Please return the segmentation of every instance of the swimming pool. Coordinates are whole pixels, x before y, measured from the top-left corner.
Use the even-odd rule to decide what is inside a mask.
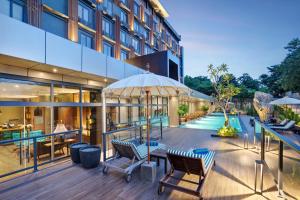
[[[213,113],[211,114],[201,118],[194,120],[190,121],[185,124],[180,126],[182,128],[192,128],[196,129],[213,130],[217,130],[222,127],[223,127],[225,120],[223,113]],[[239,119],[237,116],[229,116],[230,125],[237,129],[239,131],[237,132],[242,132],[242,130]]]

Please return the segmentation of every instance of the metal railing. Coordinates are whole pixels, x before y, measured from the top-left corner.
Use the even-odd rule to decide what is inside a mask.
[[[300,188],[300,146],[292,139],[286,134],[282,134],[272,129],[268,126],[262,123],[255,119],[254,122],[254,144],[258,149],[260,148],[260,153],[261,159],[274,177],[274,180],[277,186],[279,196],[283,197],[285,196],[296,197],[300,196],[299,186]],[[293,133],[289,135],[295,138],[293,139],[300,139],[300,136],[295,135]],[[260,147],[257,145],[260,141]]]
[[[15,174],[21,172],[33,169],[33,173],[34,172],[38,171],[38,167],[49,163],[57,161],[64,158],[69,157],[68,153],[68,151],[66,155],[56,158],[54,158],[54,154],[55,148],[54,144],[55,142],[55,138],[58,136],[64,136],[60,139],[64,139],[67,138],[66,136],[75,134],[75,142],[76,140],[76,136],[78,136],[80,132],[80,130],[71,130],[73,131],[68,131],[64,132],[42,135],[30,137],[18,138],[19,139],[4,140],[0,141],[0,147],[5,147],[11,144],[16,145],[19,152],[19,158],[21,169],[14,170],[10,170],[12,171],[6,173],[0,174],[0,178],[1,178]],[[50,159],[47,161],[42,162],[38,162],[38,142],[40,142],[44,137],[44,139],[49,138],[48,143],[50,146],[51,151],[49,152],[50,154]],[[31,156],[33,159],[33,165],[31,164],[28,166],[22,167],[23,163],[24,162],[28,160],[28,164],[30,162]],[[65,145],[69,145],[67,144],[62,141],[61,143],[62,149]],[[11,158],[1,158],[4,159],[13,159]],[[32,150],[32,156],[30,155],[31,153],[31,148]],[[80,140],[80,138],[77,139]]]
[[[124,141],[134,141],[139,143],[143,143],[144,139],[145,137],[146,139],[146,120],[139,120],[141,121],[134,122],[132,126],[115,130],[104,132],[102,136],[103,160],[105,161],[109,159],[113,156],[111,141],[112,139],[116,139]],[[158,133],[160,135],[155,135],[155,139],[159,137],[161,140],[163,137],[163,128],[168,126],[169,125],[163,122],[169,118],[165,117],[160,117],[158,118],[152,118],[150,121],[150,137],[154,138],[153,137],[153,133],[157,134]],[[153,128],[155,127],[156,129]]]

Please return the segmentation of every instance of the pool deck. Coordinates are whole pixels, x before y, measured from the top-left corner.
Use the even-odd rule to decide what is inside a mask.
[[[158,181],[163,176],[163,164],[160,165],[155,183],[150,183],[145,181],[140,178],[139,170],[135,171],[131,183],[126,183],[120,174],[112,171],[107,175],[103,175],[101,171],[101,167],[93,169],[86,170],[78,165],[74,165],[69,159],[60,163],[39,171],[36,173],[23,176],[7,181],[0,183],[0,200],[19,199],[61,199],[65,200],[70,199],[107,199],[109,200],[114,199],[123,200],[134,199],[138,200],[143,199],[199,199],[196,197],[179,192],[166,189],[162,195],[157,195]],[[164,132],[164,137],[161,142],[169,146],[176,147],[180,149],[187,150],[193,147],[207,147],[216,151],[216,165],[212,170],[204,187],[204,191],[203,195],[204,199],[216,199],[220,200],[243,199],[277,199],[277,190],[272,177],[268,171],[264,177],[264,189],[263,196],[254,193],[253,189],[254,185],[254,161],[259,158],[259,154],[253,149],[244,150],[242,139],[226,139],[214,138],[209,135],[215,131],[206,131],[195,129],[168,128]],[[244,116],[240,117],[251,134],[251,128],[248,124],[249,117]],[[192,175],[183,175],[187,178],[196,180],[196,177]],[[189,184],[180,182],[179,184],[190,187]]]

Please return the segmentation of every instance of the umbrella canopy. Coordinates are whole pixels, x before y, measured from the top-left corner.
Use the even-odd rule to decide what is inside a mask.
[[[103,119],[105,119],[105,93],[111,95],[111,96],[115,95],[121,97],[146,96],[146,100],[147,106],[146,108],[147,112],[147,140],[150,145],[150,128],[149,123],[150,125],[149,99],[150,95],[161,96],[174,96],[185,95],[190,93],[190,89],[181,83],[177,81],[170,78],[154,74],[149,72],[147,72],[142,74],[134,75],[116,82],[103,89],[102,96],[103,100],[102,113]],[[150,148],[149,144],[147,148],[148,150],[148,164],[150,161]],[[103,122],[103,128],[107,125]]]
[[[145,73],[131,76],[116,82],[103,89],[103,91],[107,94],[126,97],[135,96],[143,96],[147,90],[152,94],[150,95],[159,96],[168,96],[185,95],[190,93],[190,89],[188,87],[177,81],[167,77],[158,75],[148,72]]]
[[[300,104],[300,100],[293,98],[287,97],[283,97],[285,98],[281,98],[270,102],[271,105],[295,105]]]

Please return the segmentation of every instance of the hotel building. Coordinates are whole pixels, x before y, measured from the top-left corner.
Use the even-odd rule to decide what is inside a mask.
[[[0,140],[17,139],[21,137],[45,135],[63,131],[72,131],[84,141],[94,144],[101,144],[101,89],[110,83],[132,75],[145,72],[145,66],[149,63],[150,71],[183,82],[184,69],[183,54],[183,49],[179,44],[181,37],[167,21],[168,13],[158,0],[32,0],[0,0],[0,130]],[[130,125],[144,115],[144,98],[128,98],[108,97],[106,113],[107,123],[107,129]],[[177,125],[178,119],[176,111],[178,103],[170,104],[174,99],[153,96],[151,102],[152,116],[170,116],[169,125]],[[189,101],[194,103],[189,109],[196,110],[203,100],[208,100],[206,96],[195,94],[194,97],[188,97]],[[10,168],[18,169],[23,161],[19,159],[5,161]],[[8,147],[10,152],[14,152],[18,144],[12,144]],[[52,159],[58,156],[54,152],[56,147],[52,147]],[[0,170],[0,175],[10,172],[5,168]],[[0,145],[0,155],[7,153]],[[44,148],[40,148],[41,157]]]

